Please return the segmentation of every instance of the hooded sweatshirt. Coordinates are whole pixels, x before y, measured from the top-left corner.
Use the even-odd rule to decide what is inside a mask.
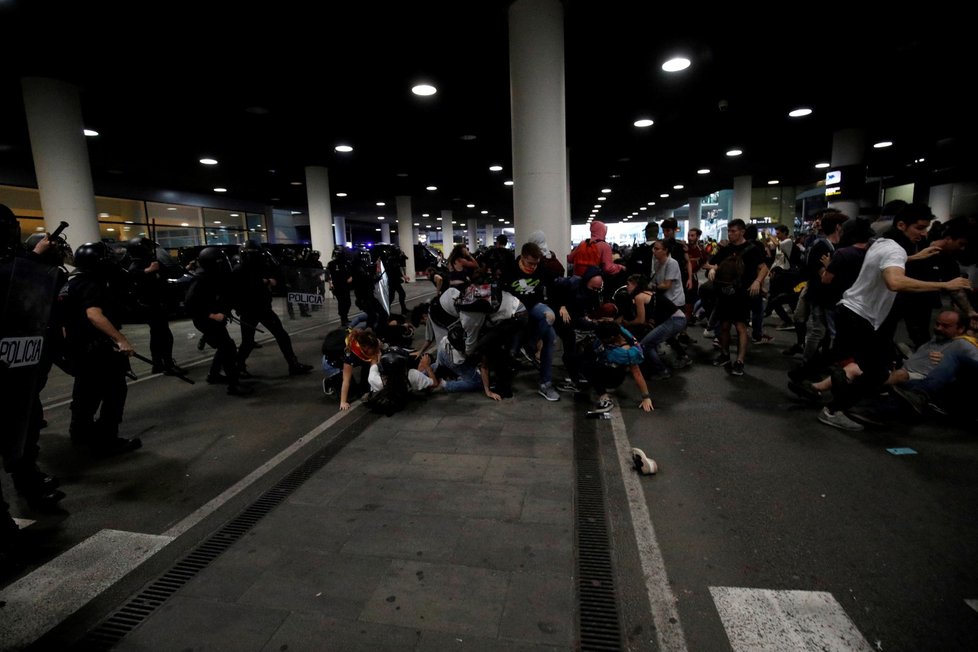
[[[539,246],[543,255],[541,261],[541,265],[547,269],[555,277],[562,277],[565,273],[564,267],[553,252],[549,250],[544,232],[539,230],[532,233],[527,237],[529,241]]]
[[[592,244],[597,245],[601,257],[599,266],[602,273],[609,276],[617,275],[625,270],[624,266],[614,262],[613,257],[613,253],[611,247],[605,240],[607,233],[607,226],[602,222],[597,220],[592,222],[590,227],[591,239]],[[573,263],[573,259],[574,251],[568,257],[568,262]]]

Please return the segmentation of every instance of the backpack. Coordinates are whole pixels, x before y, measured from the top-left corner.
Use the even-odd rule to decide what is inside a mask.
[[[464,354],[465,352],[465,348],[466,334],[460,320],[456,320],[449,325],[447,329],[447,337],[450,345],[457,351]]]
[[[410,388],[407,377],[409,366],[408,361],[401,351],[390,350],[381,357],[380,365],[382,374],[384,378],[384,387],[379,391],[373,392],[365,402],[366,407],[374,412],[390,416],[404,409],[410,396]]]
[[[591,266],[600,267],[601,259],[601,252],[597,244],[592,242],[590,238],[581,242],[573,251],[571,255],[571,260],[573,265],[572,274],[575,276],[583,276],[584,272]]]
[[[502,298],[502,290],[499,284],[495,282],[489,283],[470,283],[461,288],[458,296],[455,300],[455,306],[458,311],[489,313],[495,312],[499,308]]]
[[[598,338],[594,338],[593,343],[598,360],[601,364],[612,367],[626,367],[635,364],[641,364],[644,360],[644,353],[639,343],[630,332],[623,327],[619,327],[626,340],[629,349],[622,345],[606,345]]]
[[[349,331],[345,328],[337,328],[327,333],[324,339],[322,347],[322,354],[330,365],[338,368],[342,368],[347,339]]]
[[[745,267],[742,256],[746,249],[733,252],[722,260],[718,265],[715,273],[714,282],[723,294],[732,294],[741,288]]]

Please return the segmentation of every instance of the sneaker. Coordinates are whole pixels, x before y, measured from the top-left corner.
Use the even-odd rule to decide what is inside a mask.
[[[535,356],[529,354],[524,347],[520,347],[516,355],[517,359],[524,363],[528,364],[535,368],[539,368],[539,362]]]
[[[765,334],[760,335],[762,336],[754,338],[752,335],[751,342],[755,344],[767,344],[773,340],[773,336]]]
[[[713,366],[720,367],[729,367],[731,364],[731,360],[729,354],[719,353],[713,362]]]
[[[548,401],[560,401],[560,396],[554,387],[552,382],[548,382],[540,385],[539,388],[538,393]]]
[[[894,385],[890,389],[919,415],[923,415],[926,411],[929,400],[925,393],[898,385]]]
[[[735,360],[732,364],[730,368],[730,373],[735,376],[744,376],[744,362],[739,360]]]
[[[720,344],[719,338],[715,337],[712,342],[712,347],[715,349],[719,350],[721,345]]]
[[[818,414],[818,420],[823,423],[839,429],[851,431],[861,431],[865,429],[861,424],[851,419],[841,411],[832,413],[827,406]]]
[[[693,363],[692,359],[687,355],[684,355],[675,361],[674,368],[676,369],[680,369],[688,367],[692,365]]]
[[[818,403],[822,401],[822,392],[816,389],[811,381],[805,380],[798,381],[790,381],[787,388],[801,398]]]
[[[556,386],[557,391],[576,393],[581,391],[580,387],[572,380],[568,378],[563,381]]]
[[[610,411],[614,406],[614,402],[609,398],[604,398],[597,401],[593,410],[591,411],[594,412],[601,413]]]

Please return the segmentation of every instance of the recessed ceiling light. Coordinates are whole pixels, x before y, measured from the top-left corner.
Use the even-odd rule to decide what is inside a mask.
[[[107,228],[106,231],[110,232],[114,232],[116,230],[113,228]]]
[[[647,207],[643,206],[644,207],[640,207],[639,210],[642,211],[647,210]]]
[[[213,191],[219,193],[223,193],[227,192],[227,189],[222,187],[216,187],[218,188],[214,188]]]
[[[222,224],[222,222],[217,220],[215,220],[214,219],[213,224]]]
[[[383,216],[378,216],[377,218],[378,220],[382,220],[386,218]]]
[[[413,223],[413,226],[420,226],[420,224],[418,223]]]
[[[230,217],[240,217],[240,215],[236,213],[232,213],[231,212]]]
[[[298,181],[297,181],[290,182],[290,185],[295,186],[299,186],[303,185],[303,183]]]
[[[477,139],[477,136],[472,134],[465,134],[461,136],[460,135],[460,139],[466,141],[471,141]]]
[[[505,221],[504,218],[498,218],[499,223],[500,222],[504,222]]]
[[[593,207],[596,209],[600,209],[601,207],[601,205],[599,204],[595,204]]]
[[[676,190],[679,190],[684,189],[684,185],[680,184],[677,184],[672,187]]]
[[[656,204],[656,202],[652,201],[651,201],[647,203],[648,206],[652,206]]]
[[[633,123],[635,127],[644,128],[652,126],[655,122],[651,119],[645,118],[637,120]]]
[[[434,95],[437,91],[436,87],[429,84],[419,84],[412,87],[412,93],[421,96],[427,96]]]
[[[877,149],[885,148],[889,147],[893,145],[893,141],[882,141],[874,144],[873,147]]]
[[[381,201],[376,203],[377,206],[384,206],[386,205],[385,202]]]
[[[124,222],[127,224],[133,224],[134,222],[130,220],[125,220]]]
[[[502,171],[503,167],[499,165],[493,165],[489,167],[489,170],[495,172]]]
[[[426,187],[426,190],[431,191],[435,191],[437,190],[437,186],[432,185]]]
[[[175,211],[178,209],[174,207],[167,207],[167,210],[170,211]]]
[[[110,217],[110,214],[109,213],[101,212],[103,213],[98,213],[98,218],[106,218]]]
[[[337,145],[333,150],[340,153],[348,153],[353,151],[352,146],[343,144]]]
[[[211,158],[203,158],[199,159],[200,164],[211,166],[219,164],[217,163],[219,162],[215,159]]]
[[[697,174],[703,175],[711,173],[710,169],[706,168],[702,168],[702,169],[697,170]]]
[[[302,213],[299,211],[290,211],[291,215],[299,215]]]
[[[383,230],[381,228],[377,228],[376,227],[375,231],[379,232]]]
[[[511,180],[506,180],[508,181],[504,181],[504,185],[509,186],[513,186],[514,184],[515,183]]]
[[[810,115],[813,112],[812,109],[806,107],[802,107],[790,111],[788,115],[791,117],[802,117]]]
[[[426,217],[424,218],[430,217],[430,214],[422,214],[422,217]]]
[[[83,134],[88,137],[95,137],[99,136],[99,132],[95,131],[96,130],[89,129],[85,128],[87,129],[83,129]]]
[[[489,213],[489,211],[487,210],[483,210],[482,209],[481,214],[485,215]]]
[[[337,192],[336,195],[336,197],[346,197],[348,196],[347,193],[343,192]]]
[[[280,200],[281,199],[277,197],[273,197],[269,199],[271,200],[269,201],[276,202]]]
[[[727,157],[734,157],[742,155],[742,150],[738,149],[731,149],[726,152]]]
[[[612,189],[608,188],[604,188],[600,190],[602,191],[601,192],[606,194],[612,192]]]
[[[830,163],[826,162],[822,162],[815,164],[814,168],[818,169],[822,169],[830,167]]]
[[[442,217],[438,217],[434,219],[436,219],[436,221],[442,221],[443,219]]]
[[[780,183],[779,180],[773,179],[775,180],[770,180],[767,182],[769,186],[770,185],[776,185]]]
[[[475,206],[475,204],[467,204],[466,207],[469,208],[474,208]]]
[[[669,194],[667,193],[662,193],[661,195],[660,193],[660,198],[665,198],[669,197]]]
[[[184,222],[180,224],[180,226],[184,227],[188,227],[191,225],[188,223]]]
[[[674,57],[661,65],[662,70],[668,72],[677,72],[688,68],[691,64],[689,59],[682,57]]]
[[[607,199],[607,197],[602,196],[597,198],[597,201],[606,201]]]

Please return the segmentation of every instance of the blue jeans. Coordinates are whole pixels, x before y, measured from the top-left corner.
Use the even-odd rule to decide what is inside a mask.
[[[481,391],[483,387],[481,373],[478,366],[467,361],[459,365],[455,365],[445,350],[444,346],[438,346],[437,361],[438,366],[444,366],[458,375],[456,380],[441,380],[441,389],[446,392],[464,392]]]
[[[555,312],[544,303],[537,303],[528,313],[527,327],[518,335],[514,345],[514,353],[521,343],[525,345],[528,353],[532,356],[535,350],[536,340],[541,340],[543,344],[540,360],[539,379],[540,384],[550,383],[552,379],[553,351],[556,337],[553,322],[556,318]],[[551,321],[546,320],[549,314]]]
[[[909,388],[926,393],[929,398],[933,398],[944,388],[953,383],[962,371],[971,370],[972,373],[978,372],[978,347],[963,339],[956,339],[943,349],[943,355],[939,364],[924,379],[909,381],[904,385]]]
[[[645,358],[648,362],[649,368],[652,373],[663,373],[667,371],[658,353],[658,345],[663,342],[672,338],[682,332],[686,327],[687,321],[684,315],[674,316],[659,324],[640,341]]]

